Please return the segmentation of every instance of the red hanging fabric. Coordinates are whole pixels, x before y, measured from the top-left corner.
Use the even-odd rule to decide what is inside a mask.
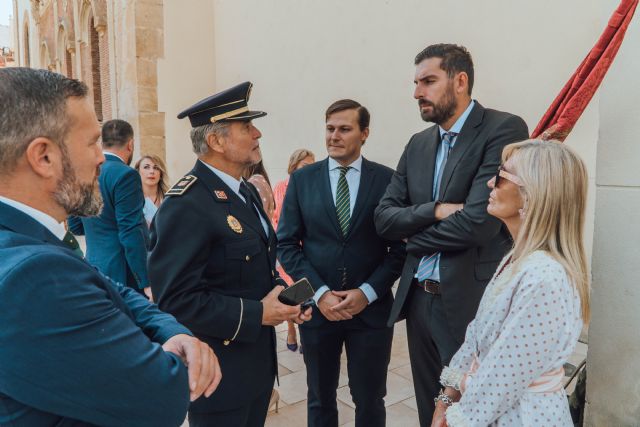
[[[530,137],[547,140],[552,139],[563,141],[568,135],[588,104],[598,88],[617,53],[636,8],[639,0],[622,0],[609,20],[608,25],[596,44],[585,58],[550,106]]]

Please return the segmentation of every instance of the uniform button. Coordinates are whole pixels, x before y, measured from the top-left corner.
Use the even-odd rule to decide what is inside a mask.
[[[271,249],[271,248],[269,246],[268,251],[269,253]]]
[[[247,262],[250,261],[250,257],[248,254],[245,258]]]

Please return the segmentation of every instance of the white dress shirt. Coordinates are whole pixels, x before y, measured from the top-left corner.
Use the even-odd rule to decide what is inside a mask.
[[[47,214],[41,211],[11,199],[0,196],[0,201],[22,212],[31,217],[50,231],[55,236],[62,241],[67,233],[63,222],[59,222],[54,218]]]

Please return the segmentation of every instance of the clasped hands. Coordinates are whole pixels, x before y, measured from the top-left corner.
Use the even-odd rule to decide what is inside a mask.
[[[321,312],[328,320],[333,321],[349,320],[366,308],[369,302],[363,291],[359,289],[352,289],[343,291],[327,291],[319,298],[317,306]]]

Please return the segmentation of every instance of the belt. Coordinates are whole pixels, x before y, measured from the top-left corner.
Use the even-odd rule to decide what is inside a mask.
[[[418,287],[431,294],[438,295],[442,294],[441,293],[440,287],[440,283],[432,280],[426,279],[422,281],[418,281],[417,278],[414,278],[413,281]]]

